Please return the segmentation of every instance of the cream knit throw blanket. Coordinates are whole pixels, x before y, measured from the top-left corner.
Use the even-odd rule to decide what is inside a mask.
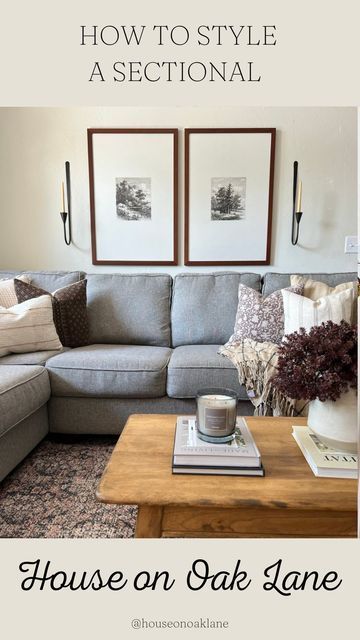
[[[277,369],[278,345],[268,342],[261,343],[249,339],[245,339],[220,348],[218,353],[228,358],[237,369],[240,383],[245,386],[250,400],[254,406],[254,415],[294,416],[299,415],[304,415],[306,409],[304,401],[298,401],[288,398],[272,385],[272,379]]]

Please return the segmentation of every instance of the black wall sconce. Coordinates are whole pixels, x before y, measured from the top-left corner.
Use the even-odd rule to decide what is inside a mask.
[[[298,243],[299,231],[299,227],[300,223],[303,213],[301,210],[302,190],[302,181],[298,182],[298,163],[296,160],[294,163],[293,188],[293,203],[292,222],[292,226],[291,239],[292,245],[296,245]]]
[[[64,236],[64,240],[67,245],[70,245],[72,241],[71,230],[71,193],[70,170],[70,164],[67,160],[65,163],[66,191],[67,211],[65,205],[64,182],[62,182],[61,187],[61,209],[60,213],[63,224]]]

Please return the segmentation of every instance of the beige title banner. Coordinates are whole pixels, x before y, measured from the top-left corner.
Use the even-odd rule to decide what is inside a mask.
[[[357,62],[359,58],[359,41],[357,32],[359,8],[357,0],[343,0],[340,10],[334,11],[326,0],[304,0],[298,5],[283,0],[248,2],[197,2],[186,0],[176,4],[158,0],[152,2],[122,3],[112,0],[101,3],[85,0],[64,0],[58,5],[42,0],[22,4],[20,14],[17,5],[2,0],[3,29],[0,44],[0,53],[2,61],[1,105],[150,105],[154,106],[210,104],[217,105],[357,105],[360,101],[360,84],[357,80]]]

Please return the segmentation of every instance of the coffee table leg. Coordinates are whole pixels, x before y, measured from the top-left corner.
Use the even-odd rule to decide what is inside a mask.
[[[162,507],[143,505],[139,506],[136,526],[135,538],[160,538],[162,531],[162,523],[163,511]]]

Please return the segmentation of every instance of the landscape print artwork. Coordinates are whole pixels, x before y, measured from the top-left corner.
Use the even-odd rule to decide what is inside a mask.
[[[246,177],[213,177],[211,180],[211,220],[216,221],[228,221],[241,220],[245,218],[246,210]]]
[[[118,218],[129,221],[151,220],[151,178],[144,178],[136,177],[132,178],[126,177],[115,178],[116,186],[116,213]]]

